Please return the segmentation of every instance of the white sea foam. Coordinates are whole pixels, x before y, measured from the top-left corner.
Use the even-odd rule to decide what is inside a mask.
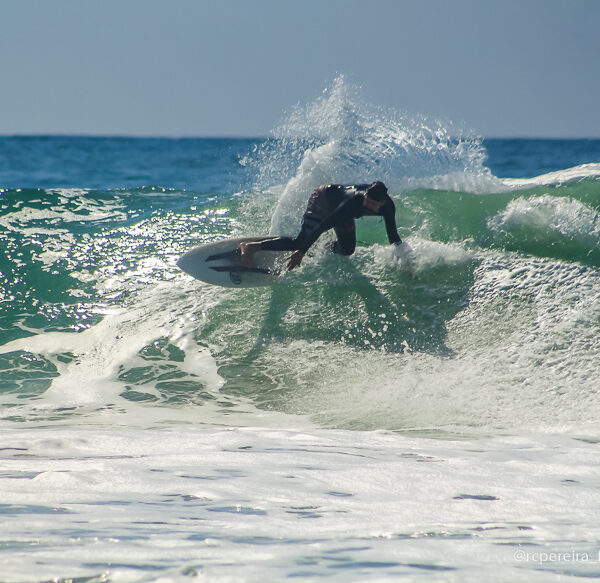
[[[466,264],[474,259],[474,254],[460,245],[443,243],[427,240],[417,236],[412,236],[404,239],[402,244],[398,246],[382,245],[373,245],[368,248],[359,249],[357,253],[359,257],[365,255],[366,263],[365,269],[367,273],[371,271],[369,258],[373,257],[373,265],[377,268],[395,267],[401,270],[416,274],[440,267],[453,267]]]
[[[79,198],[74,199],[61,197],[59,201],[29,201],[30,204],[44,202],[45,208],[36,208],[28,206],[16,209],[0,217],[0,225],[9,230],[27,234],[54,234],[62,232],[66,232],[64,228],[66,223],[118,220],[126,219],[126,214],[121,210],[124,205],[115,202],[105,203]],[[42,224],[29,227],[28,224],[39,222]],[[41,225],[51,225],[50,229]]]
[[[101,322],[80,332],[47,332],[36,330],[34,335],[0,345],[0,354],[23,353],[50,361],[59,373],[50,379],[50,386],[36,399],[21,403],[8,393],[0,401],[2,417],[18,416],[36,423],[40,419],[55,418],[55,411],[77,411],[93,424],[124,424],[130,427],[172,422],[222,424],[224,417],[233,425],[280,425],[282,414],[258,410],[251,400],[240,396],[233,398],[219,392],[224,382],[210,349],[196,338],[196,330],[211,308],[218,304],[225,296],[217,287],[199,286],[194,280],[180,276],[183,286],[176,294],[173,282],[142,286],[136,281],[135,301],[123,308],[99,308],[103,315]],[[212,396],[211,400],[195,401],[191,399],[176,407],[159,403],[148,405],[122,398],[128,382],[119,376],[125,370],[140,370],[149,364],[141,355],[142,350],[163,340],[180,350],[183,357],[174,363],[162,360],[157,363],[151,380],[135,388],[136,392],[152,397],[161,397],[156,385],[168,378],[172,368],[177,370],[176,380],[184,386],[187,380],[202,385],[204,391]],[[131,284],[127,279],[122,280],[119,288],[115,279],[110,277],[97,286],[121,290]],[[297,426],[310,425],[310,420],[296,422]],[[69,415],[63,421],[68,424],[74,418]]]
[[[537,432],[583,432],[597,436],[599,408],[591,406],[596,394],[597,355],[600,345],[596,328],[599,314],[596,271],[579,265],[547,260],[537,260],[497,251],[466,251],[457,245],[444,245],[408,238],[405,251],[378,246],[359,250],[353,260],[361,264],[362,276],[343,298],[350,316],[346,330],[340,329],[340,337],[325,341],[302,339],[271,344],[255,365],[269,370],[285,387],[280,396],[273,399],[273,406],[289,412],[308,415],[320,424],[345,427],[485,434],[518,432],[524,427]],[[299,325],[313,308],[304,301],[297,313],[288,308],[285,319]],[[389,296],[395,278],[411,280]],[[455,282],[466,278],[462,305]],[[431,296],[430,305],[414,300],[419,295]],[[437,317],[429,319],[420,311],[433,310]],[[442,277],[431,278],[432,272],[443,268]],[[326,313],[323,318],[332,320],[340,315]],[[330,285],[334,286],[337,275],[333,274]]]
[[[574,574],[590,578],[598,574],[596,542],[600,532],[594,512],[598,475],[597,444],[550,436],[489,438],[476,441],[427,439],[377,432],[251,428],[211,428],[180,425],[176,428],[132,429],[62,428],[14,429],[3,438],[1,487],[4,542],[10,551],[3,564],[3,579],[13,581],[87,577],[119,583],[177,583],[193,578],[214,581],[274,581],[292,577],[304,580],[361,581],[429,580],[431,573],[446,580],[503,582],[508,580],[559,581]],[[550,559],[550,551],[563,559]]]
[[[538,232],[554,233],[589,244],[597,245],[600,241],[600,223],[597,210],[588,206],[581,202],[571,198],[557,197],[546,194],[541,196],[521,197],[511,200],[506,207],[495,216],[488,220],[488,226],[492,231],[501,232],[508,232],[523,229],[533,229]]]

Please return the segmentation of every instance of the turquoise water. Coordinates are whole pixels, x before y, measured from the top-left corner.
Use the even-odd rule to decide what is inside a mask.
[[[288,274],[275,288],[234,292],[204,287],[181,274],[174,265],[178,256],[195,245],[235,234],[268,233],[273,210],[289,208],[291,234],[308,192],[289,179],[286,186],[256,186],[256,171],[245,174],[243,164],[256,148],[277,148],[277,144],[256,140],[146,140],[59,138],[51,149],[52,138],[4,138],[19,157],[29,151],[29,163],[39,168],[50,166],[48,149],[69,160],[83,158],[90,167],[90,183],[101,166],[119,163],[126,171],[123,182],[142,175],[148,149],[156,156],[163,148],[166,168],[152,163],[144,186],[100,189],[88,187],[82,178],[80,187],[6,188],[2,191],[1,224],[5,252],[0,260],[3,305],[0,320],[3,345],[1,386],[8,416],[37,400],[78,358],[71,350],[31,353],[25,350],[8,350],[7,343],[55,332],[70,334],[93,330],[113,310],[134,310],[164,286],[182,295],[181,315],[193,316],[202,300],[216,303],[195,325],[194,338],[211,352],[224,380],[223,394],[244,394],[260,405],[295,413],[299,379],[311,368],[311,358],[290,372],[285,353],[295,343],[327,343],[325,367],[331,369],[322,386],[338,383],[338,368],[356,349],[365,359],[381,359],[383,383],[395,368],[391,355],[413,352],[450,358],[455,351],[448,341],[448,327],[480,311],[502,310],[496,320],[510,330],[541,309],[550,314],[575,312],[581,324],[549,330],[538,348],[545,354],[555,342],[567,347],[573,375],[594,377],[597,324],[596,287],[600,260],[597,210],[600,206],[599,168],[593,164],[558,170],[542,179],[498,179],[483,165],[477,175],[457,179],[477,185],[479,193],[439,188],[390,186],[398,207],[397,220],[406,248],[398,255],[386,247],[385,231],[376,219],[362,219],[358,225],[359,250],[351,260],[329,256],[318,246],[302,271]],[[178,404],[212,398],[176,364],[186,355],[163,336],[148,338],[131,363],[119,363],[120,399]],[[542,142],[538,144],[542,169],[549,170],[546,158],[575,157],[581,142]],[[519,146],[532,149],[531,142],[493,142],[500,168]],[[186,167],[198,159],[188,181],[196,188],[171,187],[165,180],[175,172],[183,185]],[[541,355],[536,353],[521,374],[535,384],[542,373],[533,365]],[[494,363],[498,358],[495,335],[490,333],[488,359]],[[480,334],[483,322],[477,321],[461,335]],[[220,175],[226,185],[238,179],[237,187],[216,191]],[[115,167],[106,169],[110,182],[117,180]],[[391,422],[385,428],[403,429],[404,421]],[[419,181],[457,180],[436,175]],[[582,393],[593,387],[579,386],[571,388]],[[480,292],[475,283],[485,281],[487,287]],[[519,341],[502,352],[522,348]],[[539,386],[555,382],[551,374]],[[63,336],[69,346],[77,336]],[[390,177],[408,183],[413,177]],[[26,171],[19,181],[25,185],[29,175]],[[478,151],[484,147],[477,143],[468,146]],[[300,407],[302,413],[322,414]],[[35,165],[33,153],[42,159]]]
[[[0,138],[0,410],[4,531],[0,539],[4,566],[0,581],[135,581],[328,579],[355,580],[542,581],[596,575],[600,532],[597,527],[600,315],[600,140],[483,140],[448,123],[376,108],[339,80],[321,99],[290,111],[268,139],[153,139],[32,136]],[[193,280],[176,268],[176,258],[195,245],[239,234],[294,233],[311,190],[320,183],[366,181],[384,179],[396,203],[399,231],[406,244],[397,251],[386,244],[384,227],[374,217],[357,221],[359,247],[352,258],[329,255],[325,235],[298,269],[270,288],[220,289]],[[589,557],[567,560],[570,551]],[[563,553],[553,561],[541,552]]]

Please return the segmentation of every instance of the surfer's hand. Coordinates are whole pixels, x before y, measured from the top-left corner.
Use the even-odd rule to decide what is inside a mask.
[[[288,270],[292,270],[300,265],[304,255],[301,251],[297,251],[292,254],[288,263]]]

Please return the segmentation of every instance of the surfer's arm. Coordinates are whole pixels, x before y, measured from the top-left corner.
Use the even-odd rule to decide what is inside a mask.
[[[287,265],[288,270],[292,270],[300,265],[304,255],[303,251],[298,250],[293,253],[288,262],[288,267]]]
[[[384,211],[384,217],[387,235],[389,240],[390,244],[398,245],[403,242],[398,234],[395,219],[395,206],[391,198],[388,203],[386,203]]]

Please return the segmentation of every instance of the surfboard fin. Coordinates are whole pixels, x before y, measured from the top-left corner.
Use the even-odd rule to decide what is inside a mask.
[[[209,268],[213,270],[219,272],[225,272],[248,273],[259,273],[269,275],[278,275],[281,273],[279,270],[275,270],[266,268],[256,267],[251,267],[239,265],[232,265],[230,266],[213,266]]]
[[[237,248],[232,251],[228,251],[223,253],[218,253],[210,256],[205,259],[206,262],[215,260],[224,259],[229,259],[234,261],[238,260],[239,261],[241,257],[241,252],[239,248]]]

